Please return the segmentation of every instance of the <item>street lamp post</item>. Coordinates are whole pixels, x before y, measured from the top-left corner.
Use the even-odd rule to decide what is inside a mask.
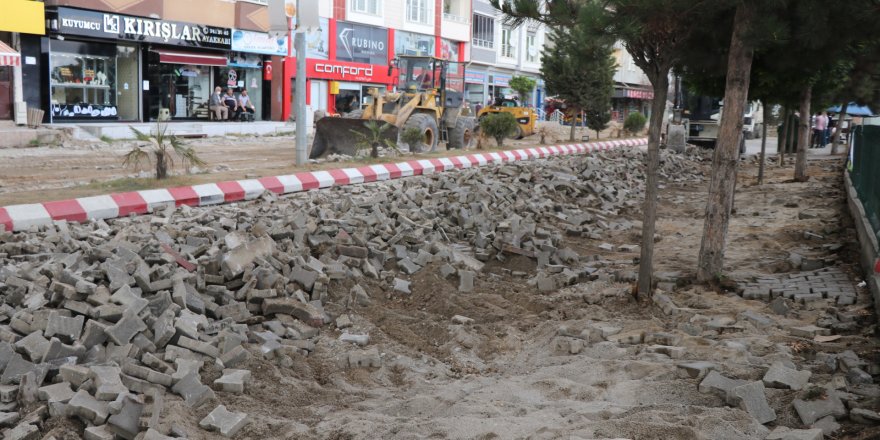
[[[306,40],[302,9],[300,5],[302,1],[298,0],[296,9],[297,23],[294,39],[294,46],[296,53],[295,111],[296,129],[296,165],[304,165],[307,160],[307,130],[306,87]]]

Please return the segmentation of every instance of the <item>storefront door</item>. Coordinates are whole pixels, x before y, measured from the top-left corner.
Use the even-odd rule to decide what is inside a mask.
[[[13,90],[12,85],[12,67],[1,66],[0,69],[0,120],[5,120],[12,119],[12,105],[13,99],[12,94]]]
[[[313,111],[321,110],[326,111],[328,110],[328,81],[312,80],[311,82],[310,95],[310,105]]]

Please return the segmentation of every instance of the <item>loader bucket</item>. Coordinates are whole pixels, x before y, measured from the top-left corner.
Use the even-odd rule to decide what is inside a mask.
[[[357,143],[363,139],[353,133],[356,132],[370,136],[369,129],[363,124],[368,121],[364,119],[325,117],[316,122],[314,139],[309,158],[314,159],[324,157],[330,154],[343,154],[353,156],[357,154],[358,148]],[[392,125],[382,133],[382,137],[396,144],[398,135],[398,128]]]

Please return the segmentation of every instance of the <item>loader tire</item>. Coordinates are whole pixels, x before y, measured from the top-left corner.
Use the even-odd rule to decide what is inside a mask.
[[[476,123],[474,118],[470,117],[459,117],[454,127],[449,130],[449,134],[448,149],[470,149],[473,147],[475,136],[475,129]]]
[[[439,139],[439,133],[436,119],[427,114],[421,113],[417,113],[410,116],[404,124],[400,133],[412,128],[417,128],[423,133],[423,141],[417,145],[407,145],[398,139],[398,143],[404,151],[408,148],[409,152],[414,153],[434,152],[437,147]]]

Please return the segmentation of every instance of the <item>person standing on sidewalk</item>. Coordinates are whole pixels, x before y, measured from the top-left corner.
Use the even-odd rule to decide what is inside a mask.
[[[825,134],[828,127],[828,118],[824,111],[815,116],[815,123],[813,131],[814,140],[815,146],[814,144],[813,148],[822,148],[828,143],[825,140]]]

